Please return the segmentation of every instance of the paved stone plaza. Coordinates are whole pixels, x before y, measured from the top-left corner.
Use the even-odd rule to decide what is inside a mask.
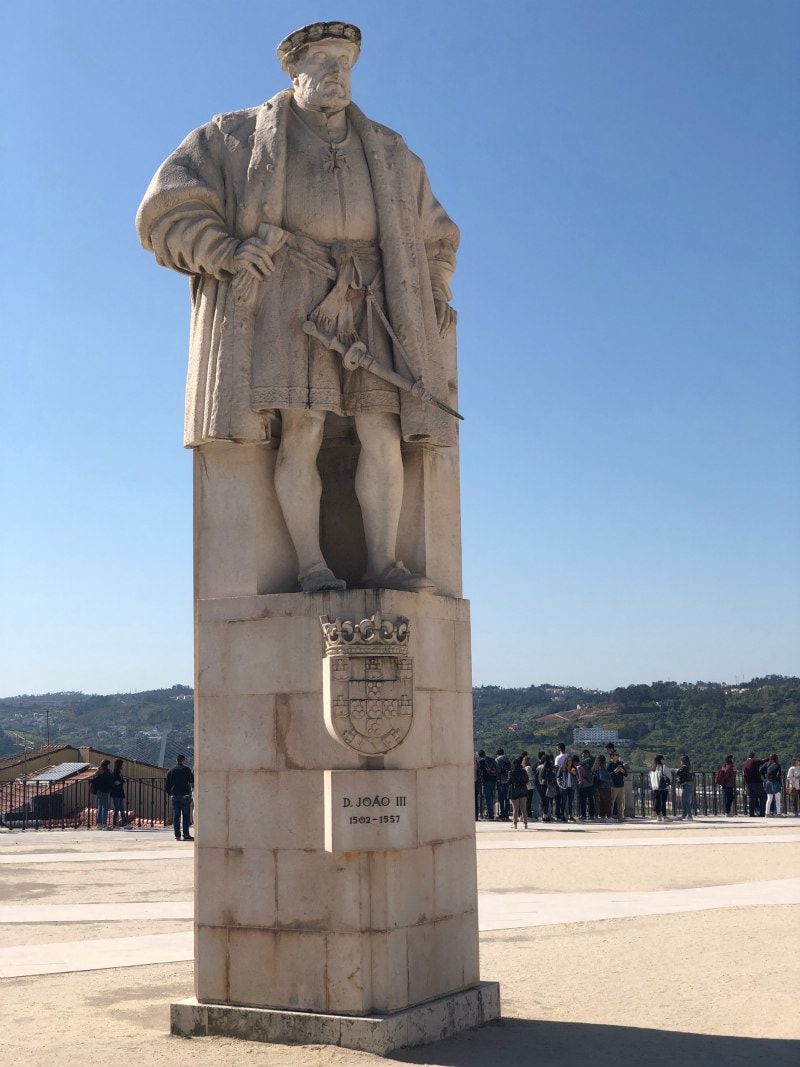
[[[633,821],[620,825],[534,826],[527,831],[477,825],[482,977],[501,982],[504,1022],[426,1048],[395,1052],[388,1061],[470,1067],[522,1056],[534,1063],[540,1054],[585,1058],[602,1065],[640,1057],[652,1067],[690,1057],[698,1064],[724,1058],[727,1067],[765,1056],[771,1067],[800,1063],[795,954],[800,928],[800,819],[761,820],[709,818],[689,824]],[[3,833],[0,837],[0,982],[8,1025],[3,1044],[31,1067],[100,1067],[109,1054],[146,1056],[148,1065],[168,1064],[184,1054],[168,1032],[169,1002],[192,994],[194,846],[175,842],[170,831]],[[199,1066],[374,1064],[385,1062],[370,1054],[317,1046],[264,1046],[213,1038],[193,1041],[191,1061]]]

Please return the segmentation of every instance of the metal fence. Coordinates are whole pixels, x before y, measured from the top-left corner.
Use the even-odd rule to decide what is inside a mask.
[[[695,771],[692,804],[693,814],[699,816],[726,816],[724,790],[714,782],[715,771]],[[632,814],[630,807],[630,791],[626,789],[626,815],[644,819],[652,815],[652,793],[649,772],[630,772],[626,781],[632,786],[633,806]],[[731,815],[748,815],[748,797],[745,793],[742,772],[737,770]],[[680,784],[676,784],[674,772],[670,772],[671,782],[668,792],[666,810],[668,816],[680,816],[683,810]],[[476,814],[485,815],[485,802],[483,791],[476,790]],[[578,802],[577,790],[574,790],[573,809],[577,815]],[[499,815],[499,803],[496,794],[494,816]],[[787,802],[787,810],[791,802],[791,798],[784,798]]]
[[[84,778],[51,783],[20,780],[0,786],[0,822],[10,829],[41,829],[45,830],[91,828],[97,827],[97,798],[90,792],[90,778]],[[156,827],[173,824],[171,802],[164,790],[164,776],[126,779],[124,807],[127,823],[139,827]],[[112,825],[113,805],[111,800],[106,826]]]
[[[692,810],[694,815],[703,816],[725,815],[725,802],[723,789],[714,782],[715,771],[695,771]],[[652,791],[649,772],[638,772],[628,776],[633,779],[634,817],[646,817],[652,815]],[[731,815],[748,815],[748,798],[744,791],[742,774],[739,770],[736,774],[736,780]],[[673,816],[682,814],[681,786],[675,782],[675,774],[671,772],[671,782],[667,795],[666,813]]]

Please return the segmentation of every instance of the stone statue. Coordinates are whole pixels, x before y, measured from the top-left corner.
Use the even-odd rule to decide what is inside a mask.
[[[192,314],[185,433],[187,448],[215,441],[266,441],[280,435],[274,487],[297,556],[299,589],[309,592],[346,586],[328,567],[319,544],[321,484],[317,463],[327,413],[352,418],[360,445],[355,487],[362,514],[367,555],[364,587],[424,591],[434,588],[427,576],[411,573],[395,556],[403,489],[402,441],[449,447],[456,442],[454,412],[443,403],[449,391],[442,338],[455,326],[449,287],[459,232],[433,195],[423,165],[397,133],[368,119],[350,100],[351,70],[360,53],[359,28],[340,21],[308,24],[282,40],[277,54],[293,85],[260,106],[219,116],[191,133],[155,174],[136,217],[140,239],[160,264],[191,276]]]

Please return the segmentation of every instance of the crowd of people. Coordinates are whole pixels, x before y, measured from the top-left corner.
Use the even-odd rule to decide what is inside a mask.
[[[490,757],[482,748],[474,759],[475,820],[512,822],[515,829],[528,827],[530,821],[582,822],[586,821],[621,822],[625,820],[625,783],[630,771],[610,741],[602,754],[594,755],[587,749],[570,754],[564,743],[558,743],[556,755],[541,750],[534,759],[525,750],[511,759],[501,747]],[[790,801],[795,816],[800,816],[800,757],[794,757],[785,777],[777,753],[761,759],[750,753],[742,768],[742,782],[750,817],[787,814]],[[668,819],[667,802],[671,794],[680,797],[680,820],[693,821],[695,808],[695,773],[688,755],[681,756],[678,767],[671,771],[665,765],[664,756],[659,754],[653,759],[649,773],[651,817],[660,822]],[[732,817],[735,812],[737,773],[732,754],[728,755],[714,775],[714,782],[723,792],[725,816]],[[787,812],[782,811],[782,796],[787,796]]]

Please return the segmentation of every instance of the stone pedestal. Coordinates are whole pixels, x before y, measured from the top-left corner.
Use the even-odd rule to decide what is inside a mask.
[[[201,1004],[193,997],[171,1005],[171,1033],[186,1037],[218,1036],[285,1044],[331,1044],[384,1056],[399,1048],[428,1044],[498,1019],[500,1015],[499,984],[484,982],[474,988],[392,1014],[372,1014],[357,1017],[324,1013],[314,1014],[208,1004]]]
[[[244,1007],[291,1013],[293,1040],[319,1041],[320,1015],[366,1019],[364,1026],[335,1024],[343,1044],[359,1048],[391,1043],[411,1031],[420,1042],[435,1039],[441,1026],[474,1025],[497,1016],[498,992],[478,994],[479,980],[472,753],[471,675],[468,604],[455,598],[384,591],[357,590],[311,594],[294,593],[205,599],[197,601],[196,760],[196,996],[198,1004],[213,1006],[202,1018],[220,1020],[219,1008]],[[410,620],[406,655],[413,666],[413,711],[403,741],[383,755],[355,751],[336,739],[326,726],[324,711],[325,643],[320,618]],[[265,1033],[286,1033],[286,1024],[248,1015],[224,1024],[260,1041]],[[184,1034],[197,1017],[176,1005],[172,1029]],[[395,1014],[435,1002],[437,1010],[392,1023]]]

